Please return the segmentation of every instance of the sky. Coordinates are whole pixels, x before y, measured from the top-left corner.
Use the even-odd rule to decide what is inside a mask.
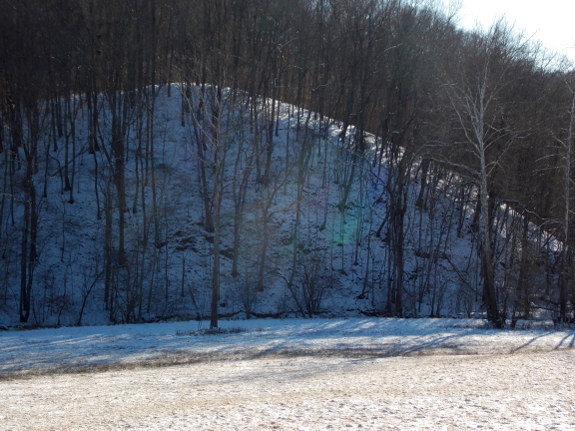
[[[542,1],[526,0],[459,0],[462,6],[458,14],[460,26],[469,29],[474,28],[478,25],[486,30],[494,21],[503,16],[518,32],[523,31],[526,36],[542,42],[546,48],[568,56],[571,61],[575,62],[575,4],[575,0],[546,0]],[[451,0],[444,0],[446,5]]]

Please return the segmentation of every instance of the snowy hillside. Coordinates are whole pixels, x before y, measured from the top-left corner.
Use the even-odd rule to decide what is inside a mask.
[[[472,187],[458,176],[439,167],[423,169],[419,161],[402,167],[406,155],[353,128],[279,102],[249,100],[243,93],[174,85],[132,94],[102,94],[96,101],[78,97],[62,102],[59,121],[49,114],[39,119],[33,180],[36,197],[37,235],[32,263],[22,258],[23,250],[30,254],[21,232],[26,228],[24,182],[28,152],[23,144],[16,157],[4,161],[15,169],[12,181],[5,180],[0,322],[5,325],[17,324],[23,289],[30,289],[30,325],[73,325],[177,319],[207,319],[210,315],[210,298],[216,282],[220,292],[219,316],[236,319],[253,317],[398,315],[411,316],[469,316],[482,314],[481,271],[473,225],[475,204],[463,190]],[[494,241],[494,247],[502,256],[498,274],[501,285],[516,272],[505,271],[505,248],[514,247],[515,239],[500,235]],[[517,222],[508,211],[499,217],[496,228],[504,234],[506,225]],[[538,289],[545,272],[531,272],[531,285]],[[510,314],[514,300],[502,289],[501,293]]]

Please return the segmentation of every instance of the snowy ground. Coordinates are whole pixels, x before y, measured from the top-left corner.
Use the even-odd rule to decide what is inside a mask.
[[[499,429],[522,430],[575,429],[575,396],[572,380],[575,369],[575,332],[539,330],[501,331],[480,329],[484,322],[468,320],[428,319],[413,320],[389,319],[287,320],[224,321],[221,326],[243,331],[213,335],[203,334],[197,322],[0,332],[0,390],[4,396],[0,411],[0,430],[108,430],[131,429],[144,430],[359,429]],[[179,364],[167,368],[153,365]]]

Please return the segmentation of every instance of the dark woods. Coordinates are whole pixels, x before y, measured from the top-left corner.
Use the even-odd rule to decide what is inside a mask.
[[[0,2],[0,101],[1,249],[0,312],[18,313],[20,322],[61,323],[61,315],[75,315],[74,323],[81,324],[85,308],[98,301],[111,322],[136,322],[155,315],[173,316],[182,297],[200,311],[199,293],[184,280],[192,264],[167,245],[177,232],[167,226],[169,209],[162,198],[162,166],[156,166],[164,133],[153,121],[160,87],[181,100],[181,124],[194,128],[190,141],[196,161],[203,229],[213,244],[209,278],[211,296],[209,312],[215,327],[222,302],[221,255],[232,260],[232,274],[245,316],[256,315],[255,302],[271,282],[273,203],[286,185],[273,171],[281,101],[311,110],[320,127],[333,119],[341,123],[340,142],[351,142],[339,180],[339,211],[345,214],[358,183],[376,179],[383,191],[384,211],[358,244],[366,258],[348,257],[362,275],[361,296],[381,298],[372,304],[373,314],[403,316],[483,313],[494,325],[547,314],[562,322],[572,319],[575,305],[571,151],[575,105],[573,73],[500,22],[483,34],[459,30],[450,14],[399,0],[15,0]],[[303,198],[313,155],[324,150],[303,145],[283,162],[297,186],[288,267],[279,279],[291,296],[293,310],[309,317],[319,313],[327,281],[320,255],[304,259]],[[75,269],[63,220],[60,234],[41,235],[50,201],[63,200],[68,207],[76,202],[80,159],[91,163],[91,193],[97,209],[91,216],[103,227],[93,252],[93,268]],[[239,251],[245,233],[248,190],[259,188],[258,221],[262,235],[250,266]],[[447,236],[463,237],[468,214],[478,266],[461,268],[448,259]],[[419,237],[408,225],[409,190],[416,190],[416,205],[436,231]],[[70,274],[53,274],[41,258],[53,246]],[[453,273],[459,288],[449,291],[437,278],[438,258]],[[453,207],[443,212],[452,218],[440,220],[438,189],[448,184]],[[407,234],[421,263],[407,268]],[[126,216],[141,213],[142,224],[132,236]],[[233,119],[227,110],[231,103],[241,107],[243,120]],[[60,183],[60,196],[49,196],[48,181]],[[221,223],[225,204],[233,208],[232,222]],[[181,267],[177,280],[167,270],[175,259]],[[384,257],[376,258],[375,240],[385,244]],[[78,139],[79,122],[87,125],[86,141]],[[230,250],[220,250],[222,234],[229,236]],[[232,160],[228,155],[232,144],[242,146]],[[381,137],[374,145],[367,143],[367,133]],[[231,186],[225,173],[235,169]],[[446,295],[456,297],[448,308]]]

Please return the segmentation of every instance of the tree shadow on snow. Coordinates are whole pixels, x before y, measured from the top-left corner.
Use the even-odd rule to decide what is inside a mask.
[[[208,361],[252,360],[266,358],[336,357],[341,358],[379,358],[403,356],[501,354],[568,349],[575,345],[575,332],[502,331],[446,326],[438,319],[423,322],[412,319],[360,319],[351,322],[342,320],[274,323],[267,327],[205,335],[197,331],[187,332],[146,332],[140,329],[116,327],[113,332],[98,332],[97,328],[62,333],[55,330],[23,334],[17,333],[0,334],[0,379],[59,373],[78,373],[190,364]]]

